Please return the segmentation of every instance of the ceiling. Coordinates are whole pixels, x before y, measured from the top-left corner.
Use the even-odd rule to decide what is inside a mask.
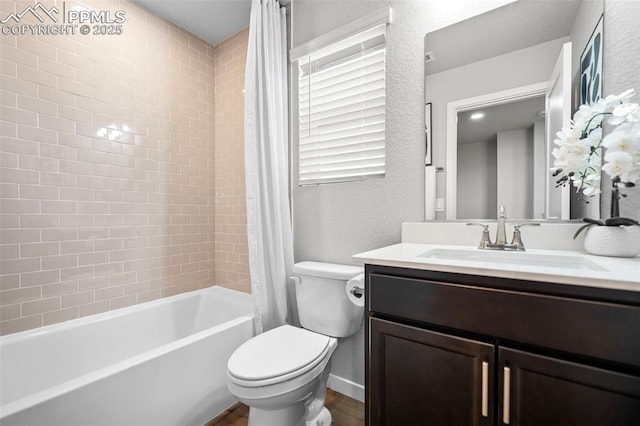
[[[249,25],[251,0],[134,0],[134,2],[207,41],[211,43],[216,44],[245,27]]]
[[[534,122],[544,120],[544,116],[540,116],[540,112],[545,111],[545,97],[543,95],[538,97],[499,105],[485,108],[481,108],[458,113],[458,144],[463,144],[494,140],[498,132],[508,131],[522,129],[530,127]],[[485,114],[483,118],[479,120],[472,120],[469,116],[477,112],[481,112]]]
[[[520,0],[441,29],[425,34],[425,49],[434,60],[425,64],[425,74],[429,75],[440,72],[488,58],[504,54],[552,40],[568,36],[582,0]]]

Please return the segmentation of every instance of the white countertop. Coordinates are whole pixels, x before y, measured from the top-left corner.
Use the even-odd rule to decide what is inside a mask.
[[[529,250],[525,252],[497,252],[505,256],[514,256],[514,264],[491,259],[493,251],[480,250],[474,247],[433,244],[401,243],[354,255],[353,261],[369,264],[426,270],[538,281],[640,292],[640,257],[632,258],[619,258],[595,256],[580,252],[560,250]],[[450,250],[463,255],[469,252],[469,259],[459,258],[455,259],[423,257],[432,250]],[[486,251],[488,259],[481,258]],[[563,268],[562,263],[573,266]],[[537,265],[535,260],[538,255],[540,260]],[[559,265],[552,265],[555,258]],[[521,256],[518,260],[515,256]]]

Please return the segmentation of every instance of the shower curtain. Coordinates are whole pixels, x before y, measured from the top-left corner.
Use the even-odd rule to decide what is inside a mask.
[[[286,27],[285,11],[276,0],[252,0],[245,82],[245,168],[250,277],[254,304],[256,333],[260,333],[283,324],[295,313],[292,295],[287,290],[293,264],[293,249],[288,184],[288,145]]]

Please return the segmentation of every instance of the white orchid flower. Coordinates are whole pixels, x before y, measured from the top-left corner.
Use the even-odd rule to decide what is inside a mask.
[[[635,92],[634,89],[629,89],[624,92],[618,95],[610,95],[603,99],[602,99],[596,103],[602,105],[600,106],[604,107],[605,111],[611,111],[611,109],[622,103],[628,102],[630,98],[634,96]]]
[[[622,182],[634,182],[638,177],[638,172],[634,170],[634,161],[633,156],[625,152],[614,151],[606,153],[605,158],[606,164],[602,166],[602,170],[606,172],[611,178],[619,177]]]
[[[612,116],[609,120],[609,124],[616,125],[626,122],[640,122],[640,105],[633,103],[624,103],[614,108],[612,112]]]
[[[640,105],[628,101],[634,94],[633,88],[618,95],[610,95],[591,105],[582,105],[575,114],[572,121],[558,132],[554,141],[556,148],[551,152],[555,159],[552,171],[561,170],[565,178],[573,181],[576,188],[586,196],[594,196],[600,193],[600,183],[601,170],[613,178],[618,178],[620,182],[631,183],[640,178]],[[602,134],[602,123],[606,120],[614,127],[603,140]],[[606,154],[603,159],[603,149]]]
[[[640,139],[632,133],[633,127],[628,123],[624,123],[606,136],[602,141],[602,145],[607,148],[607,152],[624,152],[633,155],[640,152]]]

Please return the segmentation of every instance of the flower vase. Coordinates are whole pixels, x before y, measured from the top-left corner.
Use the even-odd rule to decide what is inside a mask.
[[[590,226],[587,230],[584,241],[584,248],[588,253],[601,256],[618,257],[634,257],[640,254],[640,226]]]

